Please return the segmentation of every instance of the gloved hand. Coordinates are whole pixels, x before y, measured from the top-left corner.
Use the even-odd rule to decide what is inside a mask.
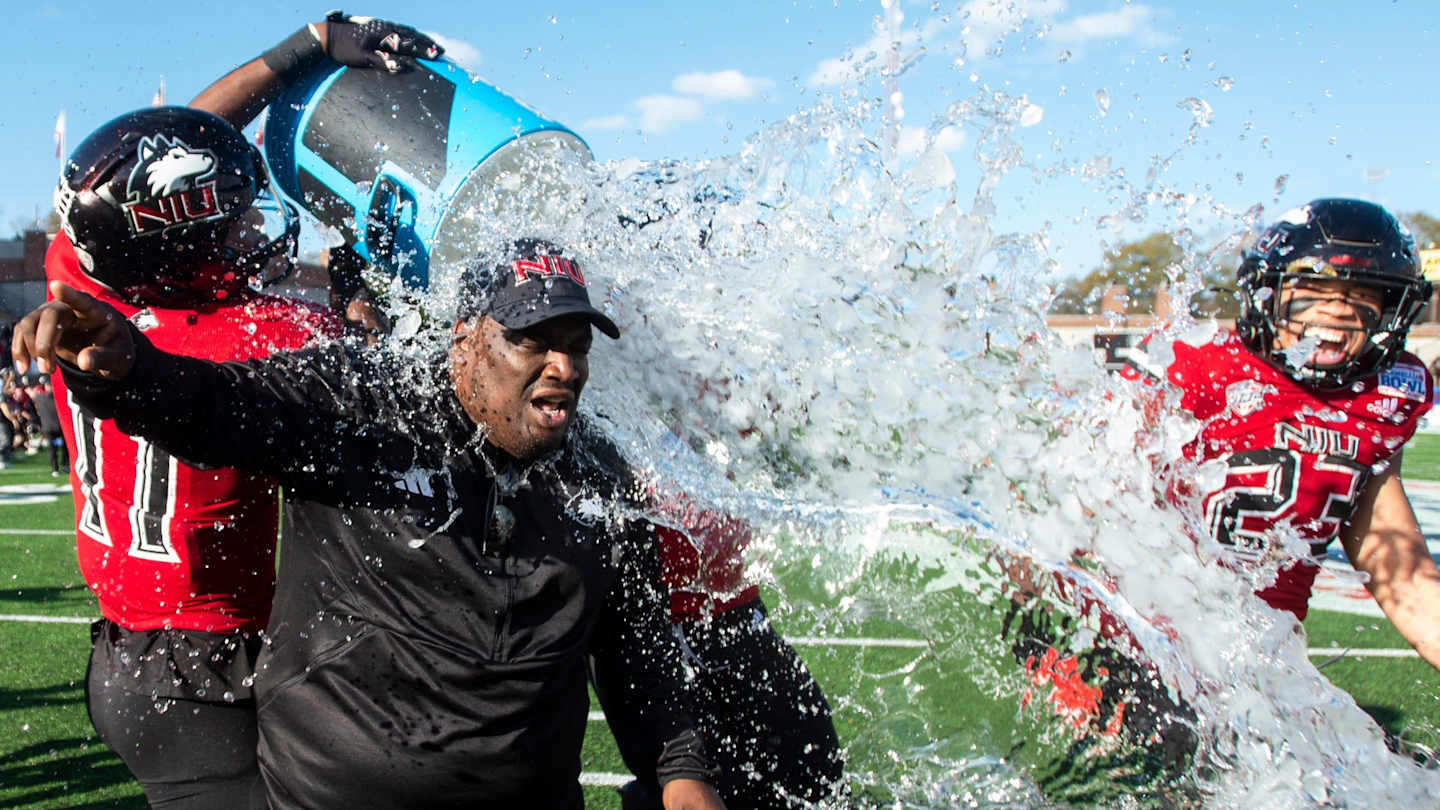
[[[406,69],[409,58],[435,59],[443,54],[443,49],[434,40],[410,26],[369,17],[349,16],[340,11],[331,11],[323,22],[307,25],[261,56],[265,64],[285,81],[292,81],[327,57],[347,66],[381,68],[393,73]]]
[[[411,26],[365,16],[347,16],[341,11],[331,11],[326,18],[326,53],[334,60],[348,66],[378,68],[382,67],[392,73],[400,71],[404,65],[398,57],[436,59],[443,53],[443,48],[432,39]]]

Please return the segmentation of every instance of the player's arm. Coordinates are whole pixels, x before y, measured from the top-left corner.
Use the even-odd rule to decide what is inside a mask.
[[[662,581],[659,547],[650,525],[641,523],[622,542],[621,570],[591,639],[591,672],[609,723],[615,728],[627,766],[644,779],[654,778],[662,790],[662,801],[667,808],[690,807],[705,808],[722,806],[710,787],[716,775],[695,721],[694,697],[682,674],[682,652],[669,627],[668,592]]]
[[[354,249],[346,244],[330,248],[328,267],[330,281],[330,306],[341,318],[347,331],[361,336],[368,345],[372,345],[390,332],[390,322],[365,282],[364,273],[368,263]]]
[[[1386,471],[1372,479],[1364,489],[1351,519],[1342,530],[1340,538],[1353,567],[1370,575],[1366,586],[1389,620],[1426,661],[1440,671],[1440,574],[1427,548],[1426,543],[1400,479],[1400,456],[1397,452]]]
[[[675,779],[665,785],[662,792],[662,804],[666,810],[724,810],[725,805],[712,786],[704,782],[691,779]]]
[[[239,129],[243,129],[290,83],[327,58],[347,66],[381,68],[393,73],[406,69],[406,58],[438,58],[444,51],[434,40],[410,26],[366,17],[348,16],[339,11],[330,13],[325,20],[305,26],[265,53],[233,70],[203,90],[191,102],[189,106],[216,114]]]
[[[24,373],[33,364],[40,373],[52,374],[60,362],[113,381],[125,380],[132,369],[135,357],[135,345],[126,320],[116,309],[61,282],[53,281],[48,285],[53,298],[24,317],[14,328],[12,335],[12,358],[18,371]]]
[[[365,435],[364,426],[343,414],[342,387],[324,373],[331,370],[344,375],[342,349],[335,343],[313,350],[328,353],[322,360],[305,353],[280,353],[264,360],[224,364],[159,351],[112,306],[56,281],[49,286],[55,298],[25,317],[15,328],[11,354],[20,370],[33,364],[44,373],[64,364],[64,376],[73,402],[98,418],[112,419],[123,432],[145,438],[188,463],[237,468],[268,474],[288,483],[312,481],[366,467],[384,448],[405,438],[371,433],[368,441],[348,443],[355,457],[340,457],[347,436]]]

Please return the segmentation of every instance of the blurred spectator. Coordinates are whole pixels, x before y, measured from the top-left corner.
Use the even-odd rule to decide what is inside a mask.
[[[32,431],[38,433],[38,417],[34,405],[21,381],[11,378],[6,380],[3,389],[3,396],[7,407],[14,420],[14,435],[12,439],[12,449],[24,448],[28,454],[32,455],[38,452],[38,447],[30,447],[29,438]]]
[[[7,468],[12,458],[16,440],[21,434],[21,427],[19,417],[11,406],[9,396],[10,390],[13,386],[13,373],[7,369],[3,376],[3,392],[0,392],[0,469]]]
[[[62,432],[61,421],[56,404],[53,387],[48,378],[43,378],[29,389],[30,398],[35,405],[41,437],[49,453],[52,478],[69,473],[69,455]]]

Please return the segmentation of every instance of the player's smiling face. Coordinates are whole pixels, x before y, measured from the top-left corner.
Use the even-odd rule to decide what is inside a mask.
[[[1289,282],[1281,289],[1279,303],[1280,318],[1277,324],[1275,344],[1278,351],[1290,350],[1302,344],[1315,344],[1302,364],[1315,368],[1334,368],[1349,362],[1359,355],[1370,335],[1379,323],[1385,297],[1381,290],[1352,282],[1333,279],[1313,279],[1305,278]]]
[[[456,394],[470,418],[485,428],[487,441],[516,459],[525,460],[560,445],[575,414],[578,398],[588,377],[588,354],[592,340],[591,324],[584,315],[570,315],[553,318],[524,329],[509,329],[486,315],[457,325],[450,355]]]

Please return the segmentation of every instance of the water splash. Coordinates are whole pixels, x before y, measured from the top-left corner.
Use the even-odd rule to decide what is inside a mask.
[[[1208,481],[1217,465],[1187,465],[1180,451],[1198,427],[1183,417],[1147,424],[1131,384],[1106,375],[1092,351],[1067,346],[1045,325],[1054,265],[1046,231],[1006,230],[996,197],[1009,183],[1078,181],[1109,190],[1115,210],[1095,219],[1105,231],[1164,212],[1185,224],[1191,211],[1227,217],[1239,233],[1259,212],[1231,212],[1206,196],[1168,186],[1163,158],[1137,187],[1106,155],[1036,165],[1016,141],[1016,130],[1040,123],[1039,107],[968,77],[958,98],[925,125],[925,146],[909,158],[896,155],[892,95],[864,92],[884,68],[861,65],[856,84],[750,136],[735,154],[696,162],[585,164],[574,155],[523,169],[544,182],[497,185],[469,203],[467,243],[483,253],[519,235],[541,235],[572,247],[625,336],[619,343],[598,342],[582,407],[606,428],[636,464],[698,500],[750,521],[760,535],[748,559],[751,576],[777,590],[776,615],[794,635],[829,637],[884,631],[925,640],[924,649],[862,657],[829,693],[847,737],[848,776],[857,801],[897,807],[1044,806],[1053,801],[1254,807],[1423,804],[1440,780],[1389,753],[1374,723],[1309,664],[1299,625],[1249,596],[1276,573],[1280,557],[1241,573],[1220,566],[1221,550],[1200,531],[1197,505],[1158,506],[1168,475]],[[437,266],[429,294],[390,290],[409,341],[442,343],[445,335],[420,325],[454,310],[454,267]],[[1207,250],[1183,226],[1176,235],[1187,256],[1169,275],[1179,302],[1202,288],[1203,271],[1228,260],[1239,236]],[[1119,677],[1124,666],[1137,702],[1089,714],[1084,690],[1060,699],[1070,716],[1050,712],[1056,690]],[[1149,708],[1176,714],[1180,735],[1107,732],[1107,722]],[[1161,364],[1173,339],[1209,340],[1215,327],[1181,318],[1151,348]],[[1182,150],[1215,118],[1208,103],[1193,95],[1175,104],[1192,116]],[[939,145],[945,131],[964,133],[970,166]],[[1279,537],[1280,547],[1306,554],[1299,537]],[[1093,95],[1102,118],[1111,102],[1103,88]],[[813,647],[806,656],[839,661],[838,654]],[[1024,643],[1039,639],[1045,655],[1028,655]]]

